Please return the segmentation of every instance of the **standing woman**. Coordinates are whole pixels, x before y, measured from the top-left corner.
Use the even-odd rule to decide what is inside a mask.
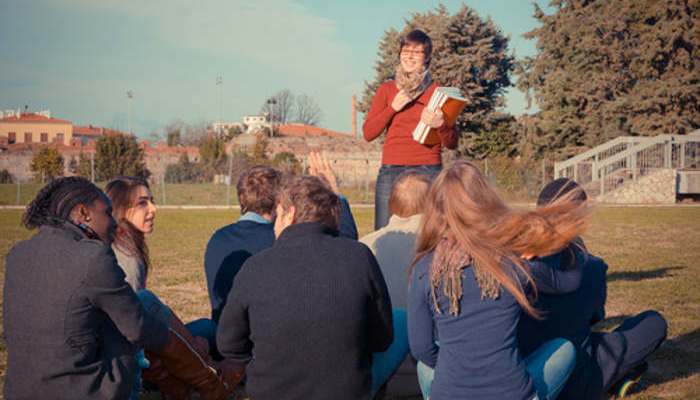
[[[575,363],[575,350],[571,343],[562,339],[555,339],[544,344],[525,360],[518,351],[517,325],[522,312],[537,316],[537,312],[529,301],[537,292],[556,293],[570,292],[579,288],[582,274],[580,268],[550,268],[561,264],[555,260],[548,263],[537,259],[525,263],[522,258],[555,253],[580,234],[587,220],[588,211],[585,203],[571,201],[574,191],[551,205],[527,212],[512,211],[500,198],[477,167],[467,161],[458,161],[440,173],[433,183],[428,199],[428,204],[417,239],[417,255],[409,289],[408,310],[409,341],[412,354],[419,362],[419,378],[425,398],[429,393],[430,399],[534,399],[553,399],[563,387]]]
[[[428,175],[432,178],[438,174],[442,166],[441,153],[442,146],[453,150],[457,145],[457,131],[444,125],[442,111],[432,112],[425,108],[437,86],[433,81],[428,69],[431,60],[432,44],[431,39],[422,30],[414,30],[401,38],[399,63],[396,67],[395,78],[380,85],[372,101],[363,126],[364,139],[371,142],[387,131],[382,150],[382,164],[377,179],[375,193],[375,230],[385,226],[389,219],[388,203],[394,181],[403,171],[412,170]],[[437,128],[441,142],[433,145],[424,145],[414,140],[412,134],[420,120],[433,128]]]
[[[116,224],[111,215],[111,202],[99,188],[84,178],[70,177],[54,180],[43,187],[27,208],[21,222],[26,228],[40,230],[34,236],[15,245],[7,255],[4,288],[3,321],[8,354],[4,394],[7,399],[45,398],[82,399],[122,399],[128,397],[132,387],[136,368],[135,345],[149,348],[167,356],[175,349],[167,325],[148,315],[127,283],[110,247]]]

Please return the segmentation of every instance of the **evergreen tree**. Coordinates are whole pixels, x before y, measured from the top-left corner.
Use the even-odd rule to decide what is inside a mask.
[[[443,5],[424,13],[414,13],[407,22],[401,33],[405,34],[414,29],[421,29],[431,37],[433,44],[432,60],[430,68],[433,80],[442,86],[457,86],[470,102],[459,118],[457,128],[461,136],[459,153],[472,157],[481,157],[485,155],[483,146],[476,144],[477,137],[484,131],[497,132],[496,125],[505,118],[495,111],[504,104],[503,96],[506,88],[511,85],[509,75],[514,68],[514,56],[508,53],[508,39],[490,19],[484,20],[472,9],[464,5],[452,16]],[[366,112],[379,84],[394,76],[394,70],[399,58],[399,43],[400,33],[392,27],[386,31],[379,45],[378,60],[375,65],[375,80],[366,84],[366,88],[360,104],[360,110]]]
[[[365,113],[368,111],[373,97],[381,83],[389,79],[393,78],[395,72],[395,68],[399,58],[399,47],[400,33],[393,27],[387,30],[380,41],[377,54],[378,58],[375,62],[375,77],[373,81],[369,82],[365,82],[365,89],[362,97],[357,105],[359,111]]]
[[[134,176],[143,178],[147,178],[151,175],[145,164],[143,151],[139,146],[134,136],[111,131],[99,138],[96,143],[95,166],[96,179],[99,181],[106,181],[118,176]]]
[[[541,110],[532,122],[537,127],[534,140],[546,143],[548,148],[570,155],[582,147],[591,147],[621,135],[683,134],[700,127],[700,52],[698,48],[700,41],[700,0],[619,0],[615,1],[593,0],[556,0],[549,3],[556,11],[548,15],[535,4],[535,16],[542,24],[525,36],[537,40],[538,55],[523,60],[518,69],[518,87],[532,95]]]

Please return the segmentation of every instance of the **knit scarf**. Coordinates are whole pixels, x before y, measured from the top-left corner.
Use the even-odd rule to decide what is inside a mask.
[[[420,96],[432,83],[432,78],[430,72],[423,65],[415,71],[409,73],[404,71],[400,63],[396,66],[395,73],[395,80],[397,88],[404,91],[413,100]]]
[[[464,268],[471,267],[481,291],[481,299],[497,299],[500,295],[500,286],[497,280],[490,274],[482,269],[469,253],[463,249],[455,239],[445,237],[437,244],[434,258],[430,269],[431,295],[434,305],[438,313],[443,313],[438,304],[437,291],[441,286],[443,294],[450,302],[449,313],[453,315],[459,315],[459,301],[462,296],[462,272]]]

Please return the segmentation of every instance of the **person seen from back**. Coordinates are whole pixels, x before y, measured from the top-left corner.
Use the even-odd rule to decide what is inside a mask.
[[[407,171],[400,175],[393,186],[389,202],[390,219],[388,224],[382,228],[363,237],[359,240],[368,246],[376,257],[386,282],[394,311],[394,341],[405,341],[404,361],[386,386],[386,396],[415,396],[420,394],[416,373],[416,361],[408,354],[407,327],[404,315],[407,303],[408,281],[408,268],[415,255],[415,241],[430,185],[429,177],[414,171]],[[386,381],[386,377],[379,376],[373,381]],[[378,371],[386,375],[395,371]]]
[[[646,359],[666,339],[667,327],[665,319],[656,311],[649,310],[627,319],[611,333],[592,332],[592,326],[605,318],[605,305],[607,294],[606,274],[608,266],[602,259],[589,253],[581,239],[576,237],[561,253],[562,265],[579,262],[583,275],[579,289],[571,293],[554,295],[542,293],[534,304],[543,316],[540,320],[525,314],[518,324],[519,347],[524,356],[528,355],[543,343],[555,337],[562,337],[571,341],[577,348],[577,364],[559,399],[587,399],[600,398],[609,390],[621,395],[628,389],[624,384],[638,378],[646,369]],[[569,193],[576,192],[575,201],[585,202],[588,196],[576,182],[567,178],[559,178],[549,183],[542,189],[537,202],[538,207],[545,207]],[[585,257],[576,257],[576,253],[584,253]]]
[[[581,233],[588,218],[588,207],[565,197],[555,204],[533,211],[516,211],[507,206],[477,167],[468,161],[458,161],[442,171],[432,183],[422,224],[417,239],[417,253],[409,287],[408,306],[409,343],[412,354],[419,361],[418,372],[424,396],[435,400],[450,399],[554,399],[564,385],[575,363],[575,351],[571,342],[558,338],[544,343],[526,359],[519,353],[517,338],[517,324],[523,312],[538,316],[537,311],[530,302],[530,297],[538,292],[570,292],[578,289],[582,274],[579,268],[555,269],[536,257],[555,253]]]
[[[271,247],[248,258],[237,275],[221,315],[217,335],[218,350],[228,359],[248,363],[246,389],[252,399],[370,399],[372,353],[386,350],[392,342],[392,318],[390,301],[382,274],[370,249],[357,241],[339,236],[338,229],[341,207],[340,199],[328,185],[326,180],[313,176],[289,176],[279,189],[274,228],[276,240]]]

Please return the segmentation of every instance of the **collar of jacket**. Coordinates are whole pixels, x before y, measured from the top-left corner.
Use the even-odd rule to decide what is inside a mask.
[[[55,232],[59,232],[68,234],[72,235],[73,239],[77,241],[82,240],[88,238],[86,234],[76,225],[70,221],[56,218],[49,219],[49,223],[40,227],[40,231]]]
[[[283,243],[298,240],[301,238],[306,238],[310,236],[325,235],[336,236],[338,235],[338,231],[327,226],[320,222],[305,222],[301,223],[298,223],[288,226],[280,235],[274,243]],[[306,241],[310,239],[302,239]]]

